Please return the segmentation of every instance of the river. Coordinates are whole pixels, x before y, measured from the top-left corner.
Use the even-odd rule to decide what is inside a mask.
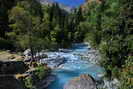
[[[54,81],[49,85],[48,89],[63,89],[63,87],[67,82],[73,78],[78,76],[82,74],[88,74],[92,76],[95,80],[99,80],[101,78],[100,75],[103,74],[104,70],[104,69],[97,65],[91,63],[86,60],[82,60],[84,59],[79,55],[86,54],[89,50],[89,46],[86,44],[74,44],[71,49],[67,49],[71,51],[65,52],[48,52],[47,54],[50,56],[58,55],[64,57],[66,60],[66,62],[59,67],[54,70],[53,69],[53,73],[56,77],[55,81]]]

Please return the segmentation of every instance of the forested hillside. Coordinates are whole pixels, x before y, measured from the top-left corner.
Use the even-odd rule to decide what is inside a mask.
[[[120,89],[133,89],[133,0],[89,0],[85,4],[78,8],[73,9],[73,11],[69,12],[66,11],[57,4],[59,3],[55,3],[51,5],[45,5],[40,3],[36,0],[0,0],[0,50],[10,50],[14,52],[22,52],[27,49],[30,49],[32,56],[36,53],[42,50],[55,50],[59,48],[67,48],[71,47],[72,43],[89,42],[91,46],[95,49],[99,51],[102,58],[100,62],[101,66],[105,68],[107,77],[110,79],[116,78],[120,80],[121,84]]]
[[[115,77],[120,79],[122,81],[122,85],[120,89],[131,89],[133,86],[133,71],[132,73],[133,69],[133,1],[131,0],[95,0],[97,1],[93,1],[89,2],[85,9],[86,24],[88,24],[86,28],[90,30],[86,36],[85,41],[88,41],[92,46],[100,51],[102,58],[101,65],[105,68],[107,72],[107,76],[111,78]]]
[[[59,7],[57,3],[53,4],[52,6],[42,5],[38,2],[35,0],[26,0],[10,2],[12,3],[10,5],[8,1],[5,0],[1,2],[1,27],[1,44],[0,48],[3,49],[10,49],[17,50],[21,51],[26,49],[29,47],[33,47],[31,48],[35,50],[44,49],[55,49],[59,47],[68,47],[70,46],[72,42],[80,42],[83,40],[85,32],[82,28],[82,33],[80,33],[81,31],[80,26],[81,26],[80,22],[84,20],[82,14],[81,9],[78,9],[74,11],[70,14]]]

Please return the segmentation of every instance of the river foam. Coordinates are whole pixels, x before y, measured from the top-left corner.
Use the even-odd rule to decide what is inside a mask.
[[[87,54],[88,50],[89,52],[89,48],[88,44],[74,44],[72,48],[67,50],[71,50],[72,51],[64,52],[50,52],[46,53],[49,55],[47,56],[54,57],[56,56],[54,55],[58,56],[57,55],[65,58],[66,60],[66,62],[58,67],[58,68],[53,71],[53,73],[56,77],[55,81],[50,84],[48,88],[49,89],[63,89],[64,85],[70,80],[75,77],[80,76],[82,74],[88,74],[92,76],[95,80],[100,80],[101,78],[102,76],[103,78],[104,69],[97,65],[93,64],[92,63],[87,61],[88,60],[82,60],[81,56],[79,55],[86,54]]]

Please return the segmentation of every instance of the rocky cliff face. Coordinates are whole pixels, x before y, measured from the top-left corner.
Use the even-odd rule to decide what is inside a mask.
[[[24,63],[25,62],[17,61],[3,61],[5,62],[0,61],[0,89],[23,89],[23,85],[20,83],[21,82],[17,80],[14,76],[15,74],[24,73],[26,71],[26,67]]]
[[[64,89],[96,89],[96,82],[95,81],[91,76],[87,75],[81,75],[81,76],[73,79],[68,82],[64,87]]]
[[[70,12],[74,9],[73,8],[63,4],[58,2],[55,0],[38,0],[41,4],[46,5],[51,5],[55,3],[59,3],[58,4],[60,7],[61,8],[66,11],[69,12]]]
[[[85,0],[37,0],[40,2],[45,5],[52,5],[54,3],[58,3],[60,7],[68,12],[70,12],[74,10],[75,8],[79,7],[85,3],[87,1]]]
[[[83,2],[84,4],[86,0],[39,0],[40,2],[45,3],[50,3],[48,4],[53,3],[55,2],[63,5],[68,7],[75,8],[83,4]]]
[[[0,76],[0,89],[23,89],[23,87],[19,81],[12,76]]]

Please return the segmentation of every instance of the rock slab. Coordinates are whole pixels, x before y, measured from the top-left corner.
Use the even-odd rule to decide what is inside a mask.
[[[82,75],[79,77],[77,77],[69,81],[64,87],[64,89],[96,89],[96,82],[95,81],[91,76],[87,75]]]
[[[16,79],[15,80],[14,76],[8,76],[4,75],[6,76],[0,76],[0,89],[24,89],[22,84]]]

